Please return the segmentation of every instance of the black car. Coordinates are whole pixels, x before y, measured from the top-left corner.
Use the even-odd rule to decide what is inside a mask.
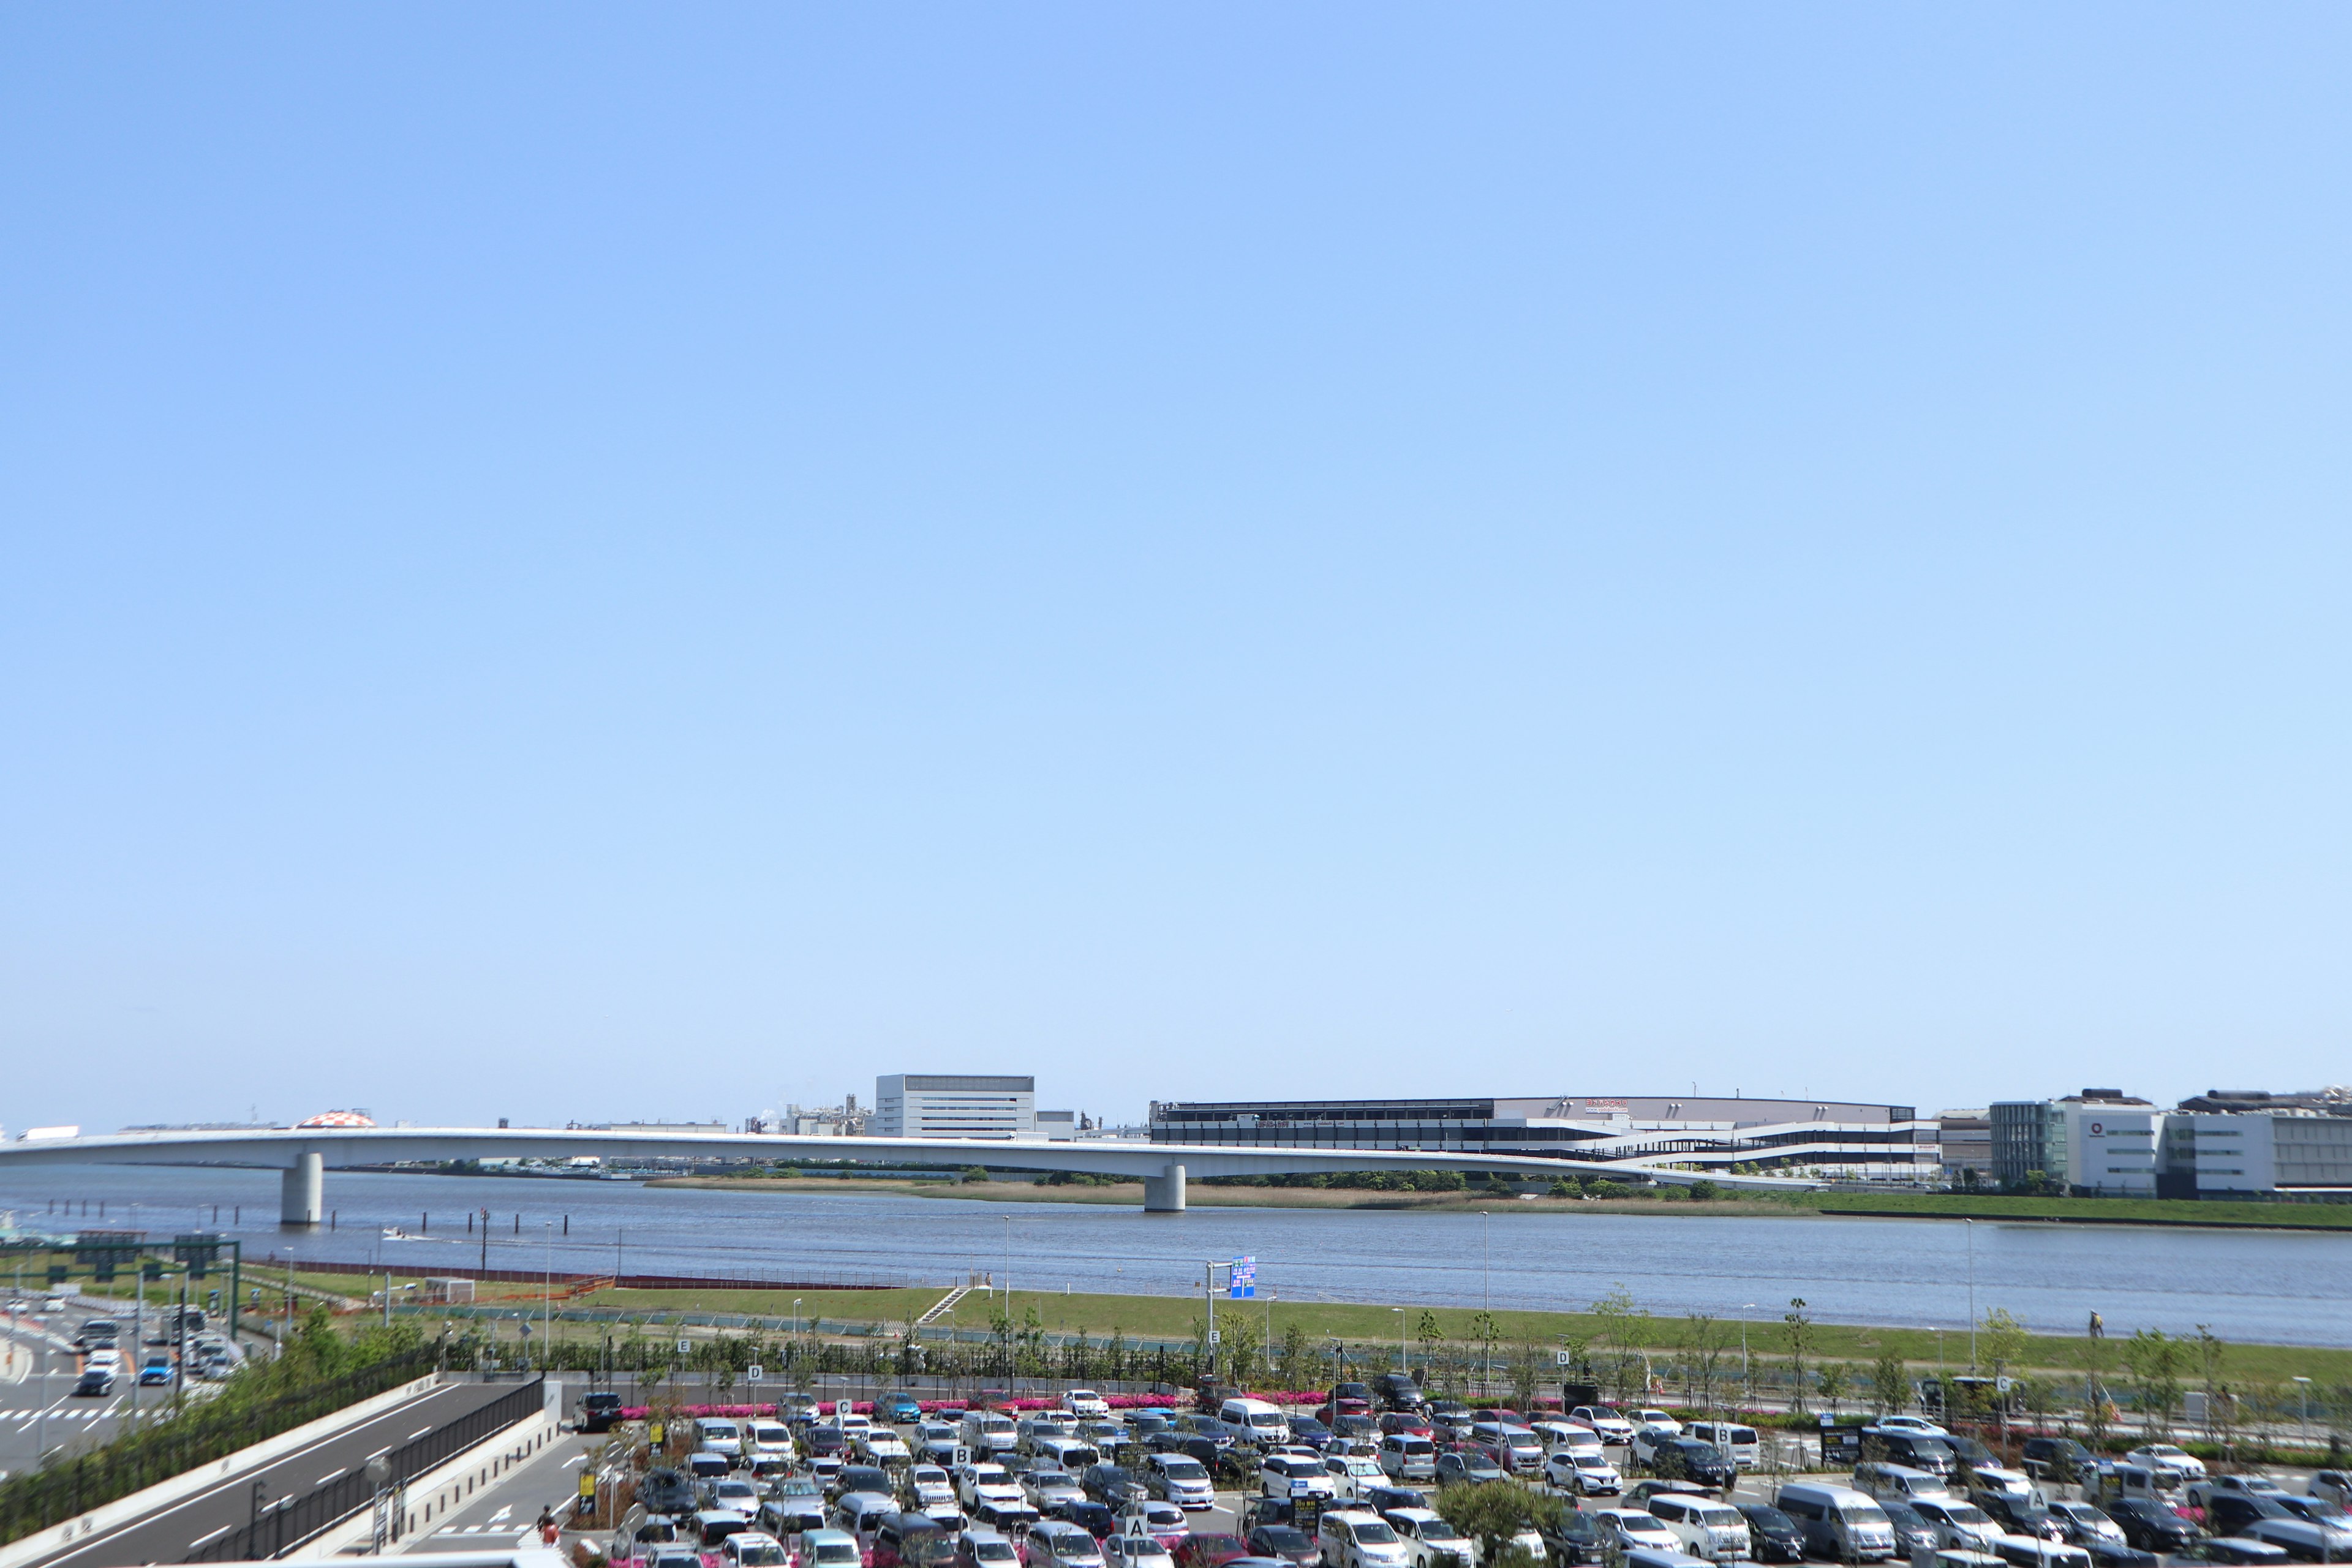
[[[1105,1463],[1087,1468],[1080,1479],[1080,1484],[1089,1499],[1115,1509],[1124,1508],[1129,1502],[1143,1500],[1148,1493],[1144,1483],[1121,1466]]]
[[[2165,1505],[2147,1499],[2125,1499],[2103,1504],[2106,1512],[2123,1531],[2130,1546],[2160,1554],[2185,1552],[2198,1541],[2199,1532],[2188,1520]]]
[[[1803,1537],[1792,1520],[1779,1509],[1764,1502],[1737,1505],[1748,1522],[1752,1558],[1759,1563],[1803,1563],[1806,1556]]]
[[[1860,1454],[1863,1460],[1899,1464],[1946,1478],[1953,1477],[1958,1467],[1958,1458],[1950,1440],[1902,1431],[1887,1431],[1874,1427],[1864,1429],[1860,1435]]]
[[[636,1489],[637,1500],[652,1514],[680,1515],[692,1512],[697,1506],[694,1487],[689,1478],[675,1468],[658,1468],[648,1471]]]
[[[896,1489],[893,1478],[886,1468],[875,1466],[845,1464],[828,1488],[835,1497],[851,1492],[875,1493],[889,1497]]]
[[[1570,1568],[1574,1565],[1605,1563],[1610,1548],[1590,1515],[1573,1509],[1562,1511],[1554,1524],[1538,1527],[1549,1562],[1559,1568]]]
[[[1319,1550],[1316,1542],[1292,1524],[1268,1523],[1251,1530],[1244,1540],[1253,1556],[1278,1560],[1305,1568],[1319,1561]]]
[[[2032,1478],[2070,1483],[2081,1477],[2088,1477],[2095,1468],[2095,1458],[2083,1444],[2070,1437],[2042,1436],[2028,1439],[2021,1447],[2021,1467]]]
[[[1118,1518],[1113,1510],[1095,1500],[1069,1500],[1055,1505],[1047,1511],[1048,1516],[1078,1525],[1098,1541],[1112,1533],[1118,1528]]]
[[[2201,1542],[2176,1557],[2178,1563],[2252,1565],[2256,1568],[2274,1568],[2292,1560],[2284,1550],[2271,1543],[2244,1538],[2219,1538]]]
[[[582,1401],[579,1417],[579,1429],[586,1434],[609,1432],[618,1420],[622,1405],[621,1396],[615,1393],[600,1391],[587,1394]]]
[[[1679,1437],[1656,1444],[1652,1451],[1651,1468],[1657,1476],[1691,1481],[1706,1487],[1728,1489],[1737,1484],[1738,1468],[1713,1444],[1698,1438]]]
[[[1986,1492],[1971,1500],[2009,1533],[2033,1538],[2064,1539],[2063,1521],[2055,1520],[2050,1510],[2036,1499]]]
[[[1363,1489],[1360,1495],[1361,1500],[1375,1511],[1383,1513],[1399,1509],[1428,1509],[1430,1505],[1427,1494],[1416,1489],[1394,1486],[1372,1486]]]
[[[835,1456],[844,1452],[847,1445],[846,1436],[839,1427],[819,1425],[809,1427],[803,1435],[801,1440],[813,1457]]]
[[[1407,1373],[1397,1372],[1383,1374],[1375,1381],[1373,1385],[1380,1401],[1385,1408],[1393,1411],[1411,1411],[1419,1409],[1424,1402],[1424,1396],[1419,1384]]]

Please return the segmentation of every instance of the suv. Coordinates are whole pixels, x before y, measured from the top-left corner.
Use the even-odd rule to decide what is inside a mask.
[[[1390,1411],[1419,1411],[1426,1402],[1421,1387],[1408,1373],[1393,1372],[1382,1374],[1374,1381],[1373,1386],[1381,1404]]]
[[[2089,1477],[2095,1469],[2095,1458],[2083,1444],[2070,1437],[2040,1436],[2027,1439],[2021,1449],[2021,1468],[2034,1479],[2068,1482]]]
[[[1634,1426],[1613,1408],[1606,1405],[1578,1405],[1570,1412],[1568,1419],[1593,1429],[1605,1443],[1622,1444],[1630,1443],[1634,1436]]]
[[[577,1428],[583,1433],[601,1433],[609,1431],[620,1417],[622,1400],[618,1394],[607,1391],[599,1391],[586,1394],[582,1400]]]
[[[1678,1436],[1654,1444],[1649,1459],[1650,1467],[1657,1476],[1693,1481],[1706,1487],[1727,1489],[1736,1487],[1738,1470],[1714,1444],[1700,1439]]]
[[[1414,1568],[1467,1568],[1476,1556],[1475,1545],[1433,1510],[1425,1509],[1401,1509],[1386,1511],[1382,1516],[1404,1544]]]
[[[1325,1568],[1410,1568],[1411,1553],[1393,1528],[1376,1514],[1365,1510],[1349,1510],[1322,1514],[1318,1530],[1318,1559]]]

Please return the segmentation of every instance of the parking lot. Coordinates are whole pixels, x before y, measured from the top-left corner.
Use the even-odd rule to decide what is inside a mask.
[[[1578,1407],[1522,1421],[1517,1413],[1456,1405],[1381,1411],[1372,1390],[1345,1384],[1314,1415],[1237,1396],[1198,1410],[1176,1400],[1112,1409],[1087,1390],[1070,1390],[1057,1409],[852,1402],[792,1394],[751,1415],[686,1407],[663,1413],[654,1464],[630,1476],[642,1506],[589,1536],[597,1549],[656,1568],[708,1567],[982,1568],[996,1561],[1038,1568],[1446,1568],[1521,1550],[1531,1563],[1683,1568],[1691,1563],[1905,1561],[1949,1568],[2155,1568],[2173,1562],[2276,1563],[2341,1559],[2352,1547],[2344,1476],[2206,1477],[2153,1449],[2103,1463],[2043,1439],[2033,1475],[1923,1417],[1892,1417],[1856,1436],[1866,1458],[1826,1469],[1802,1436],[1648,1408]],[[653,1430],[623,1423],[633,1443]]]

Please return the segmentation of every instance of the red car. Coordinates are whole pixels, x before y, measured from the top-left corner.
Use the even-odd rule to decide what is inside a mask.
[[[1380,1430],[1384,1435],[1402,1434],[1427,1437],[1432,1435],[1432,1425],[1426,1418],[1416,1412],[1389,1412],[1378,1417]]]
[[[1222,1564],[1251,1555],[1250,1548],[1244,1539],[1234,1534],[1217,1532],[1189,1533],[1171,1552],[1178,1568],[1221,1568]]]

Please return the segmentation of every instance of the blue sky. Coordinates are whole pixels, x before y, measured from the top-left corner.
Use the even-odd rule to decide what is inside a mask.
[[[2346,736],[2352,16],[2329,6],[515,7],[13,7],[0,21],[0,1038],[11,1127],[372,1109],[412,1120],[722,1117],[859,1091],[889,1070],[1034,1070],[1045,1101],[1132,1118],[1154,1097],[1780,1091],[1948,1105],[2115,1084],[2155,1096],[2344,1079],[2352,920]]]

